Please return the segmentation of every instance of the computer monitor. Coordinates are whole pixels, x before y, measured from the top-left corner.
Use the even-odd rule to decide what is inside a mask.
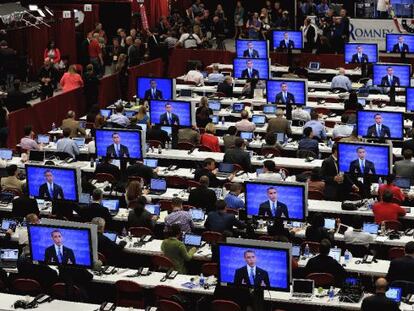
[[[100,109],[100,113],[103,117],[108,118],[111,116],[112,112],[112,110],[110,109]]]
[[[365,163],[363,167],[364,175],[386,176],[391,172],[392,156],[392,147],[387,144],[353,143],[338,142],[338,155],[339,171],[345,173],[360,175],[362,174],[360,163],[363,159]]]
[[[175,101],[155,100],[151,100],[149,106],[150,119],[152,124],[172,126],[186,127],[190,127],[195,124],[195,115],[194,108],[190,101]]]
[[[17,221],[13,219],[2,219],[1,227],[2,231],[6,231],[10,229],[13,230],[15,230],[17,225]]]
[[[410,54],[414,53],[414,35],[410,34],[395,34],[389,33],[391,34],[386,34],[386,52],[391,53],[403,53]]]
[[[85,137],[73,137],[72,139],[78,147],[79,148],[81,148],[85,146],[85,141],[86,141]]]
[[[107,157],[115,159],[122,159],[126,160],[131,159],[142,160],[145,156],[145,136],[142,131],[138,130],[112,129],[96,129],[95,134],[96,152],[98,157]]]
[[[221,102],[219,101],[209,101],[208,104],[209,108],[214,112],[215,111],[220,111],[221,109]]]
[[[29,194],[32,197],[50,200],[57,200],[78,201],[80,185],[80,176],[76,168],[71,168],[51,166],[32,165],[28,164],[25,166],[26,172],[27,185]]]
[[[163,131],[164,131],[169,135],[167,136],[172,136],[172,127],[170,126],[162,126],[159,128]]]
[[[49,144],[50,140],[50,136],[46,134],[38,134],[37,139],[37,141],[40,145],[40,143],[45,144]]]
[[[27,224],[28,234],[31,258],[33,262],[37,262],[49,265],[62,265],[86,268],[92,268],[93,264],[93,254],[91,236],[91,231],[87,228],[65,227],[63,226],[37,225]]]
[[[138,112],[139,111],[133,110],[124,110],[124,115],[129,118],[131,118],[135,116]]]
[[[373,84],[378,86],[387,87],[393,86],[396,87],[410,87],[410,78],[411,66],[408,64],[396,64],[392,63],[388,64],[382,63],[378,63],[373,65]]]
[[[363,110],[361,111],[357,111],[357,121],[356,126],[358,135],[364,138],[373,139],[381,139],[402,140],[404,136],[404,118],[403,113],[397,112],[389,112],[377,111]]]
[[[233,103],[232,106],[232,112],[235,113],[239,113],[244,110],[245,106],[245,104],[243,103]]]
[[[104,207],[108,209],[111,214],[117,214],[119,210],[120,203],[118,199],[105,199],[101,200],[101,205]]]
[[[274,50],[285,50],[289,49],[294,50],[299,50],[303,49],[303,36],[301,31],[278,30],[274,30],[273,33],[273,46]]]
[[[217,124],[219,123],[219,116],[217,115],[210,115],[211,122],[216,125]]]
[[[324,227],[329,230],[335,229],[336,221],[334,218],[325,218],[324,221]]]
[[[281,79],[277,78],[279,79],[266,80],[266,88],[267,102],[270,103],[283,104],[287,104],[305,106],[307,101],[307,81],[302,79]]]
[[[268,41],[266,40],[246,40],[238,39],[235,44],[236,46],[236,57],[241,58],[269,58],[269,52]]]
[[[158,167],[158,159],[148,159],[148,158],[143,160],[144,165],[148,166],[154,169]]]
[[[166,179],[160,178],[151,178],[150,183],[150,189],[153,191],[166,191],[167,189],[167,184]]]
[[[145,206],[145,210],[146,210],[153,215],[159,216],[160,214],[160,205],[158,204],[146,204]]]
[[[233,58],[233,71],[235,79],[269,79],[270,73],[270,63],[269,59],[265,58],[260,59],[256,58],[252,59],[248,58]]]
[[[336,260],[339,264],[340,262],[341,258],[341,254],[342,250],[339,248],[331,248],[329,254],[329,256]]]
[[[149,99],[164,100],[175,100],[175,91],[176,87],[175,83],[175,79],[155,77],[137,77],[136,82],[137,98],[142,99],[151,100]]]
[[[218,283],[224,286],[247,287],[252,288],[273,290],[289,292],[290,288],[290,261],[289,248],[281,248],[275,247],[254,245],[252,240],[252,245],[224,244],[219,244],[218,249],[219,266],[218,277]],[[250,281],[248,267],[255,266],[255,271],[254,280]]]
[[[277,106],[275,105],[270,104],[268,105],[264,105],[263,108],[263,113],[266,114],[275,114],[277,109]]]
[[[220,172],[229,173],[233,173],[234,171],[234,164],[229,163],[225,163],[221,162],[220,164],[219,162],[219,168],[218,168]]]
[[[377,234],[378,233],[379,225],[375,223],[369,223],[365,222],[363,225],[363,231],[367,233],[373,234]]]
[[[363,64],[374,63],[378,62],[378,44],[356,43],[345,43],[345,51],[344,55],[346,64]]]
[[[307,185],[304,183],[287,183],[259,181],[246,181],[244,185],[245,187],[245,201],[247,216],[251,217],[272,218],[281,218],[290,220],[305,221],[307,214]]]
[[[114,242],[116,242],[117,237],[117,233],[111,232],[104,232],[103,235],[107,237],[109,239]]]
[[[10,149],[0,149],[0,159],[7,160],[11,160],[13,157],[13,151]]]
[[[264,125],[266,122],[266,116],[264,115],[258,114],[254,114],[252,117],[252,122],[256,125]]]
[[[183,241],[186,246],[195,247],[200,247],[202,242],[202,239],[201,235],[196,235],[194,234],[188,233],[184,235],[184,237]]]
[[[406,111],[409,112],[413,112],[414,110],[414,87],[408,87],[410,88],[406,88],[405,98],[406,100]]]
[[[252,132],[240,132],[240,138],[250,141],[253,139],[254,135],[254,133]]]
[[[202,209],[192,208],[194,209],[190,209],[190,212],[193,220],[196,221],[203,221],[205,217],[205,213]]]
[[[387,298],[392,300],[396,302],[396,303],[400,303],[401,301],[402,292],[402,288],[396,287],[389,287],[385,295]]]

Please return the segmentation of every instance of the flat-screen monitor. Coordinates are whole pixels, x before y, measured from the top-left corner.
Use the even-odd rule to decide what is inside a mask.
[[[153,215],[155,215],[159,216],[160,214],[160,205],[158,204],[146,204],[145,206],[145,210],[146,210]]]
[[[110,109],[100,109],[100,113],[103,117],[108,118],[111,116],[112,112],[112,110]]]
[[[266,40],[243,40],[240,39],[236,40],[236,57],[241,58],[252,58],[250,59],[259,58],[269,58],[269,54],[268,41]]]
[[[344,55],[346,64],[352,64],[374,63],[378,62],[378,44],[356,43],[345,43],[345,51]]]
[[[47,144],[45,145],[49,144],[50,140],[50,136],[46,134],[38,134],[37,139],[37,141],[40,145],[41,143],[43,144]]]
[[[414,35],[408,34],[386,34],[386,52],[391,53],[408,53],[406,54],[414,53]]]
[[[101,200],[101,205],[106,208],[107,208],[110,213],[113,214],[117,214],[119,210],[119,203],[120,203],[118,199],[105,199]]]
[[[219,244],[218,251],[219,265],[218,282],[223,286],[247,287],[261,289],[268,289],[280,291],[290,291],[290,258],[289,249],[251,245],[225,244]],[[253,270],[249,269],[253,266]]]
[[[338,142],[338,154],[339,172],[361,175],[363,170],[363,175],[371,175],[386,176],[391,173],[392,153],[392,147],[387,144],[356,143],[355,143]],[[361,169],[361,162],[364,163]]]
[[[305,183],[283,183],[262,181],[258,182],[254,181],[247,181],[245,184],[245,200],[247,215],[250,217],[277,218],[282,218],[291,220],[304,221],[307,215],[307,188]]]
[[[133,159],[142,160],[145,155],[145,136],[142,131],[138,130],[110,129],[96,129],[95,134],[96,152],[98,157],[109,157],[115,159]]]
[[[240,58],[233,58],[233,67],[234,77],[238,79],[269,79],[270,72],[269,59],[265,58],[260,59]]]
[[[410,88],[406,88],[406,111],[409,112],[413,112],[414,110],[414,87],[408,87]]]
[[[378,234],[379,225],[375,223],[369,223],[365,222],[364,224],[363,222],[363,231],[367,233],[374,234]]]
[[[171,100],[175,99],[175,79],[154,77],[137,77],[136,82],[137,98],[142,99],[151,100],[149,99],[164,100]]]
[[[397,112],[389,112],[375,111],[363,110],[361,111],[357,111],[357,130],[358,136],[371,139],[383,139],[402,140],[404,136],[404,122],[403,113]]]
[[[189,127],[195,124],[194,111],[193,106],[190,101],[175,101],[155,100],[151,100],[149,107],[151,124],[170,126]]]
[[[79,195],[79,191],[80,175],[78,179],[78,173],[76,168],[70,168],[51,166],[31,165],[27,164],[25,168],[26,170],[26,176],[29,195],[36,198],[51,200],[57,200],[78,201]]]
[[[284,104],[288,103],[292,105],[306,105],[307,99],[307,81],[303,79],[274,79],[270,80],[267,80],[266,86],[267,102],[269,103]]]
[[[402,292],[402,288],[396,287],[389,287],[385,295],[387,298],[393,300],[394,302],[399,303],[401,302]]]
[[[30,223],[27,227],[31,257],[32,261],[52,265],[59,265],[76,266],[86,268],[92,268],[93,264],[93,255],[90,229],[70,227],[43,225],[32,225]]]
[[[394,64],[390,63],[390,64],[379,63],[373,65],[373,84],[379,86],[388,87],[392,86],[397,87],[410,87],[410,74],[411,66],[407,64]]]
[[[208,101],[208,105],[210,109],[214,112],[215,111],[220,111],[221,109],[221,102],[219,101],[212,100],[214,101]]]
[[[273,33],[273,47],[275,50],[280,49],[278,50],[293,49],[299,49],[297,50],[303,49],[303,36],[301,31],[278,30],[274,30]]]
[[[0,149],[0,159],[7,160],[11,160],[13,157],[13,151],[10,149]]]

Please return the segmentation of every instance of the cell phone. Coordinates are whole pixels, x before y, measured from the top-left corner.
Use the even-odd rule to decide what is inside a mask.
[[[51,300],[51,297],[49,295],[43,294],[38,295],[35,299],[36,303],[41,304],[43,303]]]
[[[145,268],[140,268],[139,274],[143,276],[145,276],[149,274],[149,268],[147,267],[143,267]]]
[[[100,307],[100,311],[110,311],[115,310],[116,307],[114,303],[108,302],[104,302]]]

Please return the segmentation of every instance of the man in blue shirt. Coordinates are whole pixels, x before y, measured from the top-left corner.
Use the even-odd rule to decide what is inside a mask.
[[[242,188],[241,184],[237,183],[232,183],[230,187],[230,191],[226,196],[224,200],[227,205],[228,208],[237,209],[241,209],[245,207],[244,201],[239,197],[241,193],[242,189]]]
[[[208,230],[222,233],[226,232],[227,234],[231,235],[234,226],[241,229],[245,228],[245,223],[238,220],[235,215],[226,213],[226,204],[224,200],[218,200],[216,203],[216,211],[211,212],[209,213],[205,223],[205,228]]]
[[[319,117],[317,112],[313,111],[311,114],[311,120],[305,123],[304,128],[309,127],[311,126],[314,137],[315,137],[319,140],[323,140],[327,138],[326,131],[324,125],[318,120],[318,116]]]
[[[345,75],[346,72],[344,68],[339,68],[339,74],[334,77],[331,82],[331,89],[342,89],[348,91],[352,90],[352,84],[349,78],[346,76]]]
[[[70,138],[71,130],[70,128],[64,128],[63,131],[63,138],[59,139],[56,144],[57,151],[62,152],[69,154],[72,158],[76,158],[79,154],[80,152],[78,147],[76,143]]]
[[[314,153],[314,157],[319,157],[319,150],[318,141],[312,138],[314,137],[313,132],[311,127],[305,127],[303,131],[304,135],[304,139],[303,137],[299,142],[298,149],[300,151],[304,150],[305,151],[310,151]]]

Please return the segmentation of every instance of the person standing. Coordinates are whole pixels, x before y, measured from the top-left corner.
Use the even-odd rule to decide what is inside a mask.
[[[59,74],[52,64],[51,60],[49,58],[45,58],[44,63],[44,64],[40,70],[39,74],[40,88],[40,98],[41,100],[45,100],[45,99],[53,96],[54,89],[56,89]]]
[[[93,106],[97,105],[98,101],[99,84],[100,82],[96,75],[94,71],[94,68],[92,64],[88,64],[86,67],[86,70],[83,77],[84,85],[84,91],[86,102],[86,110],[89,111]]]
[[[60,81],[60,85],[65,93],[66,92],[67,92],[80,87],[83,87],[84,83],[81,76],[76,71],[75,65],[71,65],[66,73],[64,73]]]
[[[241,1],[237,1],[236,6],[234,13],[234,20],[235,34],[234,39],[237,39],[242,35],[244,22],[244,9],[242,5]]]

